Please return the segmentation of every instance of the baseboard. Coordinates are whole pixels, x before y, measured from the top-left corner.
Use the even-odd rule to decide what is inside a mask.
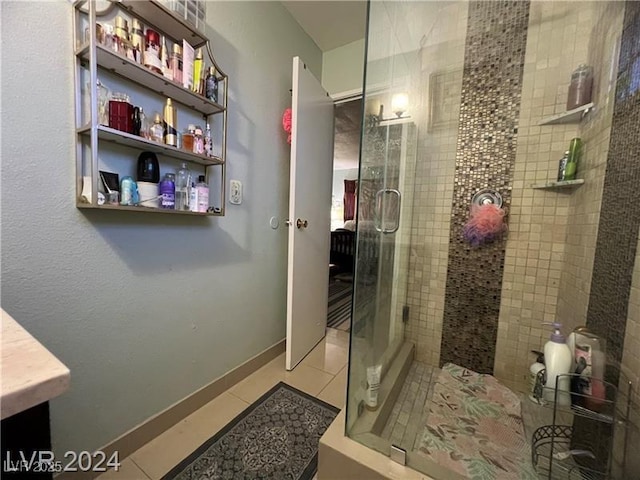
[[[283,339],[225,374],[145,421],[122,435],[98,450],[103,451],[108,459],[116,450],[121,461],[158,436],[242,380],[250,375],[285,351],[286,339]],[[104,472],[64,472],[55,476],[56,480],[92,480]]]

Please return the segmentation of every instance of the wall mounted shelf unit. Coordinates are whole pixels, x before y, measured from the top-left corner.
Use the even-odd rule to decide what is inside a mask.
[[[226,164],[228,77],[215,61],[208,39],[201,32],[156,0],[121,0],[112,3],[105,10],[99,11],[96,0],[75,1],[73,18],[75,67],[76,125],[76,207],[82,209],[155,213],[197,216],[224,216],[226,199]],[[119,154],[127,165],[127,172],[117,172],[121,177],[134,172],[139,154],[144,151],[155,153],[159,159],[161,174],[177,162],[188,162],[194,176],[204,175],[210,190],[210,206],[206,213],[124,205],[106,205],[97,203],[102,188],[99,170],[106,170],[98,154],[110,145],[117,145],[124,154]],[[101,75],[112,75],[134,91],[142,91],[156,99],[171,98],[177,109],[193,118],[201,118],[203,124],[211,124],[215,156],[202,155],[106,126],[99,121],[99,79]],[[195,49],[202,48],[206,66],[213,66],[218,80],[218,102],[213,101],[154,71],[98,41],[99,26],[111,25],[117,15],[129,21],[136,19],[145,27],[154,29],[166,38],[168,44],[186,41]],[[177,125],[178,132],[187,125]],[[155,110],[162,111],[162,107],[157,104]],[[151,124],[153,120],[148,112],[148,120]]]

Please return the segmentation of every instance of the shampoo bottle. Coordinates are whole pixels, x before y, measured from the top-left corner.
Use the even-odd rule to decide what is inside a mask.
[[[555,401],[560,405],[566,406],[570,405],[571,401],[569,393],[570,389],[570,377],[567,375],[571,372],[572,359],[572,355],[565,338],[560,330],[563,325],[555,322],[551,324],[554,331],[544,346],[544,354],[546,373],[546,379],[544,399],[551,402]]]

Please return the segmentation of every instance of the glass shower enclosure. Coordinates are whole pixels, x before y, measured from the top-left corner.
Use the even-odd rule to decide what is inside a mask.
[[[590,259],[580,257],[596,249],[597,225],[589,230],[585,224],[598,217],[601,199],[595,188],[563,189],[554,184],[559,160],[572,139],[580,136],[587,147],[578,169],[579,183],[602,185],[612,125],[621,39],[639,19],[629,2],[487,1],[378,1],[368,3],[363,117],[356,213],[356,253],[346,416],[346,436],[434,478],[628,478],[628,450],[636,441],[627,428],[633,391],[625,379],[607,376],[597,408],[587,412],[537,399],[533,386],[545,388],[544,377],[530,379],[531,350],[541,350],[550,336],[542,322],[563,321],[566,335],[576,327],[589,324],[586,306],[590,301],[583,267]],[[571,72],[580,64],[589,64],[595,70],[593,98],[577,112],[565,112]],[[481,238],[469,234],[468,221],[482,207],[491,207],[507,226]],[[554,442],[566,451],[588,451],[584,454],[554,455]],[[626,371],[621,349],[614,372]]]

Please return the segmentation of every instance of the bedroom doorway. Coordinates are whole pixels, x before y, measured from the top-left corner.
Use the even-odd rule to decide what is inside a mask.
[[[362,96],[357,96],[335,102],[334,115],[335,119],[333,173],[331,212],[331,235],[327,327],[350,331],[351,325],[353,286],[353,270],[355,250],[355,219],[357,200],[357,185],[359,169],[361,127],[362,123]]]

